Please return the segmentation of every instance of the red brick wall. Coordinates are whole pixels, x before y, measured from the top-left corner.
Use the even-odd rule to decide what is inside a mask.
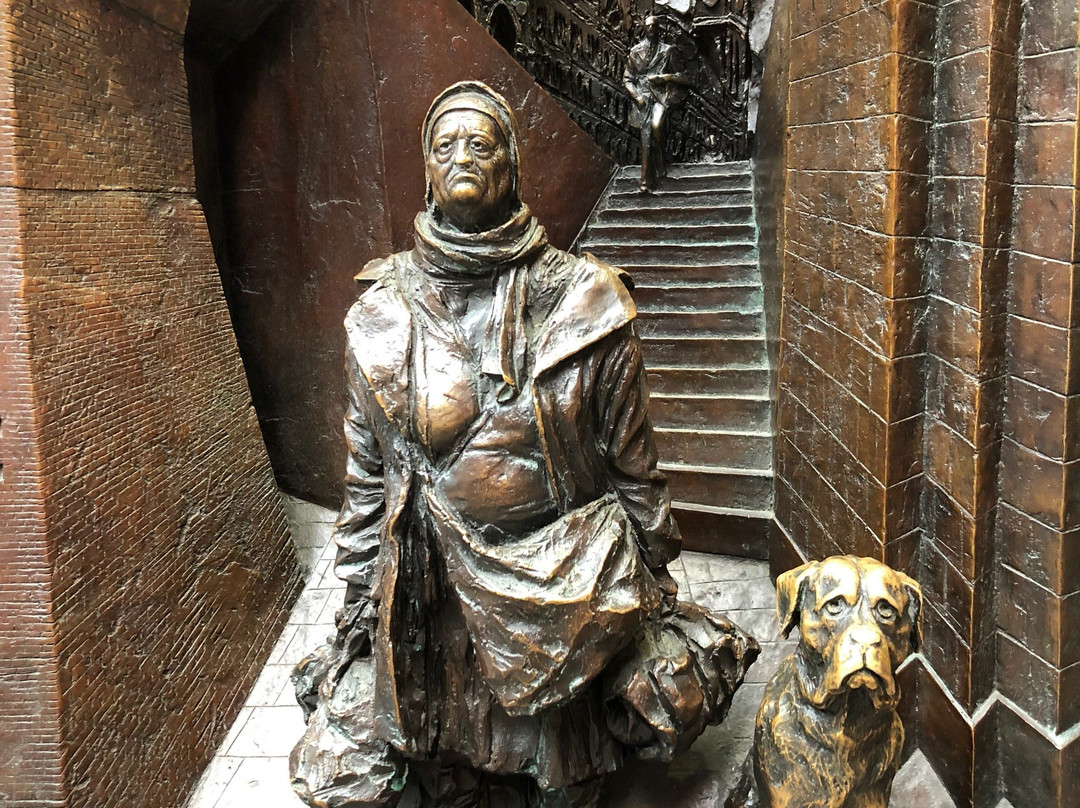
[[[6,176],[7,187],[0,191],[0,358],[0,525],[0,756],[0,804],[14,808],[40,808],[63,805],[64,791],[60,729],[59,673],[55,655],[51,589],[50,547],[44,516],[44,497],[38,473],[37,433],[38,423],[34,415],[32,380],[29,364],[25,302],[20,290],[22,268],[18,216],[19,192],[10,187],[10,175]],[[5,158],[11,157],[10,141],[0,147]],[[11,112],[6,102],[4,112]]]
[[[0,449],[5,467],[0,489],[3,564],[0,615],[0,653],[0,737],[15,739],[0,755],[0,803],[16,805],[125,806],[179,804],[227,729],[273,642],[300,580],[233,336],[201,210],[195,199],[182,43],[186,3],[55,1],[11,4],[2,13],[11,71],[0,78],[10,97],[0,134],[6,141],[4,302]],[[17,605],[3,600],[11,590],[23,593]]]

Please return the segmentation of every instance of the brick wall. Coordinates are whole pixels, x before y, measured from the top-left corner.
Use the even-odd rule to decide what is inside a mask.
[[[50,549],[44,516],[44,496],[38,473],[37,420],[34,416],[25,301],[19,290],[22,270],[18,215],[19,192],[9,186],[0,190],[0,366],[0,526],[0,696],[0,804],[14,808],[49,808],[63,805],[64,792],[60,732],[59,672],[55,656],[51,588]],[[10,141],[0,145],[4,157],[10,157]],[[11,129],[4,127],[5,140]]]
[[[922,433],[922,378],[925,368],[925,332],[920,326],[926,302],[920,239],[927,215],[927,153],[925,142],[933,73],[927,50],[932,39],[932,8],[906,0],[879,3],[792,1],[790,13],[791,28],[782,301],[778,379],[777,500],[773,554],[788,558],[792,548],[806,558],[851,551],[908,567],[917,547]]]
[[[1002,565],[998,611],[999,688],[1013,704],[1001,713],[1003,780],[1006,795],[1019,805],[1030,799],[1031,783],[1057,805],[1073,804],[1080,785],[1080,743],[1074,739],[1080,720],[1080,500],[1080,298],[1077,288],[1078,103],[1080,5],[1074,0],[1053,0],[1043,3],[1025,3],[1019,51],[1018,134],[1016,149],[1016,188],[1009,271],[1007,384],[998,531]]]
[[[1080,744],[1074,739],[1080,716],[1080,543],[1080,352],[1076,337],[1077,147],[1080,5],[1074,0],[1022,4],[1003,0],[949,0],[927,5],[898,2],[871,5],[793,0],[783,229],[777,502],[774,567],[839,551],[875,555],[918,576],[926,597],[923,653],[906,675],[909,738],[924,749],[960,804],[993,805],[1003,793],[1017,805],[1068,805],[1080,782]]]
[[[182,41],[186,3],[55,0],[5,6],[1,25],[8,42],[3,83],[4,225],[2,356],[0,521],[3,586],[0,590],[0,740],[0,801],[6,806],[177,806],[229,726],[282,624],[300,580],[230,325],[201,209],[195,199]],[[18,604],[3,599],[21,592]]]

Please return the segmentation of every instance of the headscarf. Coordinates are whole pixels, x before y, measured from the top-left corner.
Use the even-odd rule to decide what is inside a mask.
[[[463,233],[444,226],[438,221],[430,177],[426,189],[426,210],[418,214],[415,220],[417,262],[425,273],[435,278],[473,278],[489,275],[497,276],[494,298],[482,349],[483,371],[501,378],[512,396],[523,383],[525,352],[524,314],[526,273],[521,267],[547,244],[546,232],[520,199],[521,165],[515,117],[505,98],[480,81],[464,81],[450,86],[434,99],[425,117],[422,129],[422,143],[425,160],[430,152],[435,124],[445,113],[462,110],[480,112],[494,121],[507,145],[512,172],[510,193],[512,197],[511,214],[507,221],[487,231]]]
[[[547,243],[545,232],[520,199],[521,165],[515,116],[505,98],[480,81],[463,81],[450,86],[434,99],[425,117],[422,129],[422,143],[425,160],[429,154],[436,122],[447,112],[464,110],[479,112],[489,117],[497,126],[508,148],[512,171],[510,194],[512,214],[507,221],[492,229],[475,233],[462,233],[443,226],[438,222],[430,178],[426,182],[426,210],[416,216],[415,225],[417,249],[437,273],[453,276],[490,274],[502,267],[520,264]]]
[[[435,124],[445,114],[452,111],[471,111],[483,113],[493,120],[499,129],[508,148],[511,164],[513,168],[511,191],[514,201],[518,203],[521,183],[521,166],[518,142],[518,127],[512,110],[505,98],[485,84],[477,81],[464,81],[453,84],[438,95],[433,101],[424,119],[422,130],[422,145],[425,161],[430,151]],[[427,210],[432,211],[434,202],[429,178],[426,187]]]

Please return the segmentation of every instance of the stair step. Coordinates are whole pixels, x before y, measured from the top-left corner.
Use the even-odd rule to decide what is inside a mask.
[[[655,207],[639,208],[625,207],[604,209],[599,213],[595,223],[589,226],[589,233],[595,232],[595,228],[611,226],[665,227],[669,225],[700,226],[728,224],[754,225],[753,208],[748,204],[735,205],[659,208]]]
[[[651,197],[647,204],[632,194],[623,194],[617,197],[609,197],[597,215],[606,215],[614,211],[632,211],[639,212],[651,210],[660,210],[668,212],[694,210],[715,211],[725,207],[750,207],[754,204],[753,194],[749,191],[721,191],[716,193],[705,191],[690,191],[686,193],[670,193],[663,197]]]
[[[703,286],[691,285],[647,286],[639,282],[633,292],[633,298],[640,312],[701,311],[736,311],[743,312],[760,311],[763,306],[763,291],[760,285],[711,285]]]
[[[655,428],[654,433],[660,461],[679,462],[694,466],[720,465],[741,470],[767,470],[771,468],[772,456],[772,433],[750,433],[743,431],[723,431],[714,429],[686,428],[679,429]]]
[[[715,284],[726,286],[744,286],[762,282],[759,268],[754,264],[736,261],[719,263],[712,265],[674,265],[661,263],[654,265],[621,262],[618,266],[629,273],[634,283],[646,288],[673,285],[680,282],[687,285]]]
[[[684,395],[695,394],[715,396],[728,395],[767,396],[769,389],[769,370],[763,365],[732,367],[690,368],[664,366],[655,363],[646,365],[648,385],[653,395]]]
[[[772,471],[751,471],[721,467],[697,467],[676,463],[661,462],[658,467],[667,477],[672,500],[692,506],[708,506],[753,511],[768,510],[772,508]]]
[[[583,243],[598,249],[601,245],[617,247],[622,246],[676,247],[691,246],[711,247],[732,244],[753,244],[756,238],[756,230],[752,224],[725,224],[685,225],[673,223],[662,226],[609,224],[601,222],[588,227]]]
[[[744,396],[720,395],[708,396],[687,394],[679,396],[654,394],[650,396],[649,411],[653,424],[658,428],[713,428],[731,431],[742,429],[754,432],[771,432],[772,405],[767,395]]]
[[[689,176],[716,175],[739,173],[749,173],[752,168],[751,162],[747,160],[730,161],[706,163],[668,163],[666,173],[668,177],[679,178]],[[614,176],[621,177],[640,178],[640,166],[634,165],[620,167]]]
[[[638,332],[645,338],[677,338],[689,336],[717,338],[757,336],[765,340],[763,312],[722,312],[638,312]]]
[[[726,337],[718,338],[686,337],[682,338],[662,337],[656,338],[644,337],[643,342],[643,353],[646,365],[669,367],[715,367],[733,364],[764,366],[766,359],[766,348],[764,339],[749,337]]]
[[[737,243],[678,245],[622,244],[595,244],[589,239],[580,244],[580,250],[590,252],[603,260],[618,266],[633,265],[649,265],[714,266],[739,262],[757,265],[757,249],[755,243]]]
[[[739,172],[738,173],[675,177],[670,176],[662,178],[653,192],[644,194],[639,191],[640,175],[615,177],[611,184],[612,195],[638,195],[646,197],[662,197],[671,193],[685,193],[691,191],[748,191],[752,189],[752,181],[749,173]]]
[[[749,160],[731,161],[713,163],[675,163],[667,166],[667,176],[676,179],[691,176],[713,176],[744,173],[749,174],[753,168]],[[640,170],[636,174],[640,176]]]
[[[701,209],[714,210],[726,207],[752,207],[752,193],[748,191],[735,191],[719,192],[694,191],[683,193],[673,193],[662,196],[645,196],[646,202],[637,194],[622,194],[615,196],[610,196],[598,214],[605,215],[614,210],[629,210],[638,211],[656,209],[670,210]]]
[[[683,549],[709,553],[768,560],[768,537],[773,514],[773,510],[747,510],[736,508],[713,507],[673,501],[672,510],[683,536]]]

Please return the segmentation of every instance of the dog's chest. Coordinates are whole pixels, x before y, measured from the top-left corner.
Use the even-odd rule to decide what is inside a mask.
[[[902,745],[902,729],[895,711],[888,710],[854,719],[843,712],[835,714],[825,713],[807,705],[801,720],[807,737],[815,742],[822,759],[823,768],[832,770],[835,781],[840,786],[836,808],[845,808],[847,795],[858,793],[880,782],[887,772],[892,771],[892,765]]]

